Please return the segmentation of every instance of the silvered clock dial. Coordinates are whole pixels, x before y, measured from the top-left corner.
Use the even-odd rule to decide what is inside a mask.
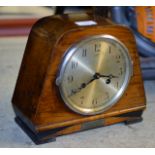
[[[56,83],[59,88],[61,96],[67,106],[75,112],[85,115],[92,115],[101,113],[108,109],[113,105],[117,103],[117,102],[123,94],[128,85],[130,78],[132,74],[132,66],[131,59],[128,53],[128,49],[126,48],[124,44],[114,37],[109,35],[101,35],[99,36],[94,36],[81,40],[77,43],[72,46],[66,51],[61,64],[58,77],[57,76]]]

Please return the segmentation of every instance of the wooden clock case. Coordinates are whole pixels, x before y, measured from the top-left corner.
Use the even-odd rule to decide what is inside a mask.
[[[38,21],[33,27],[30,33],[24,55],[12,100],[13,106],[16,116],[15,120],[21,127],[32,139],[37,144],[52,141],[58,136],[75,132],[89,129],[97,127],[105,126],[120,122],[124,122],[128,123],[142,120],[142,113],[146,106],[145,102],[145,97],[142,77],[141,74],[138,54],[134,37],[131,31],[127,27],[115,25],[108,20],[100,17],[89,14],[70,14],[66,15],[58,15],[46,17]],[[133,75],[127,88],[124,94],[118,102],[112,108],[101,114],[89,116],[84,116],[71,111],[64,103],[60,96],[59,91],[55,83],[56,78],[62,57],[67,49],[73,44],[84,38],[95,35],[99,35],[101,34],[107,34],[115,37],[125,44],[128,49],[133,62]],[[77,23],[83,21],[89,22],[92,21],[97,25],[88,25],[81,26]]]

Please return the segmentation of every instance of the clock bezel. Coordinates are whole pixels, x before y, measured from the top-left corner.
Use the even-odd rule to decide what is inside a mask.
[[[65,52],[62,58],[59,68],[58,74],[56,80],[56,85],[58,86],[60,94],[65,104],[73,111],[79,114],[86,115],[94,115],[102,113],[109,109],[119,101],[119,100],[123,95],[128,86],[128,85],[133,74],[133,62],[130,56],[128,49],[120,40],[113,36],[111,35],[105,34],[103,35],[94,35],[80,40],[70,46]],[[127,69],[128,68],[125,76],[124,81],[121,87],[116,94],[110,101],[105,104],[108,106],[103,106],[103,108],[98,108],[91,110],[90,110],[80,107],[77,106],[69,103],[64,94],[62,89],[63,89],[62,81],[64,72],[67,65],[67,64],[71,58],[77,51],[77,49],[86,43],[92,40],[94,40],[97,39],[109,40],[112,42],[116,42],[123,48],[125,52],[123,54],[125,57],[125,61],[127,65]]]

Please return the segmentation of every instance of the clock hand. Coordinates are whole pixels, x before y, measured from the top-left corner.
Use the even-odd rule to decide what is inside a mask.
[[[110,79],[114,78],[118,78],[118,76],[115,76],[111,74],[109,75],[105,75],[99,74],[99,77],[106,77]]]
[[[106,84],[110,84],[111,83],[111,79],[114,78],[118,78],[118,76],[115,76],[111,74],[109,75],[100,75],[100,77],[107,77],[106,82]]]
[[[81,87],[80,88],[80,89],[84,88],[93,81],[100,78],[101,77],[106,77],[110,80],[113,78],[118,78],[118,76],[115,76],[111,74],[109,75],[102,75],[98,73],[95,73],[92,79],[86,83],[82,83]]]
[[[98,74],[100,73],[96,73],[94,74],[92,79],[86,83],[84,83],[81,85],[81,89],[84,88],[89,84],[95,80],[100,78],[101,77],[109,77],[109,76]]]
[[[86,83],[82,83],[80,87],[76,89],[75,89],[73,94],[75,94],[81,91],[81,89],[85,88],[85,87],[95,80],[99,78],[99,77],[96,76],[96,74],[94,74],[93,78]]]
[[[112,78],[118,78],[118,76],[115,76],[111,74],[109,75],[102,75],[98,73],[96,73],[92,76],[94,77],[86,83],[82,83],[80,87],[78,89],[74,90],[74,93],[72,94],[75,94],[79,92],[80,90],[81,92],[81,89],[85,88],[85,87],[95,80],[100,78],[101,77],[106,77],[107,78],[106,83],[107,84],[109,84],[110,83]]]
[[[89,84],[95,80],[97,79],[93,77],[91,80],[86,83],[82,83],[80,88],[83,89],[84,88]]]

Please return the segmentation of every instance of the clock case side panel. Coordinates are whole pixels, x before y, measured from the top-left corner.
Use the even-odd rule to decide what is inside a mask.
[[[64,26],[65,24],[63,20],[58,16],[50,16],[39,20],[32,28],[32,29],[28,38],[27,44],[25,50],[22,62],[19,73],[14,92],[12,100],[13,107],[16,114],[18,116],[22,119],[32,127],[32,121],[35,116],[39,102],[39,98],[41,94],[45,79],[47,70],[52,56],[52,53],[55,43],[60,35],[64,32],[66,27]]]

